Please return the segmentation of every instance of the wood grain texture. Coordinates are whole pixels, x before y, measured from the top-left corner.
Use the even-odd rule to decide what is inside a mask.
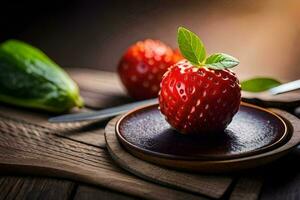
[[[241,176],[243,177],[238,178],[237,183],[236,183],[232,192],[229,199],[232,200],[241,200],[239,199],[248,200],[254,200],[258,199],[263,183],[263,177],[259,175],[253,174],[252,175],[252,176],[247,175]]]
[[[51,114],[43,113],[35,111],[30,111],[26,109],[16,108],[6,105],[0,105],[0,116],[6,116],[8,117],[13,116],[13,118],[26,123],[34,124],[39,125],[35,127],[42,131],[46,131],[76,141],[95,146],[105,148],[104,129],[106,122],[104,121],[99,123],[89,122],[64,123],[58,123],[54,124],[47,121]]]
[[[267,168],[262,172],[264,172],[265,180],[260,195],[260,199],[265,200],[274,200],[289,199],[287,200],[296,199],[300,199],[300,170],[299,172],[300,165],[299,161],[300,157],[300,149],[298,148],[290,153],[290,154],[274,163]]]
[[[80,185],[77,189],[76,194],[75,192],[74,200],[137,200],[138,198],[132,196],[126,195],[102,188],[89,186],[85,185]]]
[[[65,178],[72,180],[84,182],[112,189],[121,192],[137,196],[137,197],[151,199],[171,199],[175,197],[178,199],[199,199],[199,196],[184,192],[175,190],[157,185],[137,178],[125,172],[113,164],[106,150],[76,142],[57,135],[45,130],[40,130],[37,125],[21,122],[12,119],[0,118],[0,168],[2,172],[23,173],[34,175],[42,175]]]
[[[128,97],[124,88],[121,83],[117,74],[115,73],[96,70],[80,68],[67,68],[67,71],[73,79],[77,82],[81,92],[82,97],[83,96],[87,106],[90,108],[97,109],[109,107],[127,103],[133,100]]]
[[[82,89],[86,91],[90,91],[101,94],[114,97],[114,95],[119,96],[124,95],[122,96],[126,96],[126,93],[121,83],[117,74],[117,73],[110,72],[92,69],[84,68],[65,68],[66,70],[79,86],[81,90]]]
[[[51,200],[53,199],[58,200],[65,200],[69,199],[72,193],[75,188],[75,184],[69,181],[63,180],[58,180],[46,178],[28,177],[4,176],[0,178],[0,200],[20,200],[25,199],[36,200],[40,199]]]
[[[123,168],[141,177],[157,183],[197,193],[206,195],[215,198],[219,198],[225,193],[227,189],[230,185],[234,177],[195,174],[177,171],[165,168],[146,162],[135,157],[129,153],[121,146],[116,137],[115,132],[115,125],[120,117],[116,117],[110,121],[106,127],[105,131],[105,135],[108,149],[113,159]]]

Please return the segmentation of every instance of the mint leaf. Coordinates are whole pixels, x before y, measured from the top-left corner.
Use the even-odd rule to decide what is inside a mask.
[[[222,53],[216,53],[211,55],[206,59],[205,66],[209,68],[219,70],[227,68],[231,68],[234,67],[239,64],[239,60],[229,55]]]
[[[179,48],[183,56],[194,65],[201,67],[205,66],[206,67],[217,70],[223,70],[221,69],[231,68],[239,64],[239,61],[235,58],[229,55],[222,53],[217,53],[213,54],[207,58],[206,57],[206,51],[204,45],[198,36],[192,32],[183,27],[179,27],[178,29],[178,33],[177,37],[179,46]]]
[[[281,84],[280,82],[276,80],[271,78],[261,77],[256,77],[258,78],[249,79],[241,82],[241,86],[242,90],[252,92],[261,92],[272,88],[280,85]]]
[[[177,41],[178,39],[179,48],[183,56],[189,61],[193,64],[199,66],[203,65],[203,61],[205,60],[206,56],[206,51],[204,46],[202,42],[198,36],[192,32],[182,27],[179,27],[178,30]]]

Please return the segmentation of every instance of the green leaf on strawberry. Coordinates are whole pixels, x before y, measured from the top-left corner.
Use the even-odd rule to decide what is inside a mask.
[[[179,48],[183,56],[193,64],[199,66],[204,65],[204,62],[206,58],[206,51],[204,45],[198,36],[192,32],[182,27],[178,27],[178,42]]]
[[[205,47],[203,43],[199,37],[194,33],[185,28],[181,27],[178,28],[178,33],[177,37],[179,46],[179,48],[183,56],[191,63],[196,66],[200,67],[204,67],[204,66],[211,69],[220,70],[228,68],[232,68],[239,64],[239,60],[229,55],[222,53],[217,53],[213,54],[208,57],[206,57],[206,52]]]
[[[209,68],[219,70],[219,69],[232,68],[239,64],[239,61],[235,58],[229,55],[222,53],[216,53],[214,54],[213,54],[206,59],[205,66]]]

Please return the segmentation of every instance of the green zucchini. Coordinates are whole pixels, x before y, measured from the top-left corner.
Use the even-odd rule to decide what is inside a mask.
[[[69,110],[74,107],[83,107],[83,101],[80,96],[78,87],[62,68],[61,68],[40,50],[26,43],[16,40],[9,40],[0,44],[0,101],[10,104],[25,107],[44,110],[52,112],[64,112]]]

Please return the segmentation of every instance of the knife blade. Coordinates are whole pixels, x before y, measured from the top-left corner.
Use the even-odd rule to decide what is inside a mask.
[[[273,95],[281,94],[284,93],[289,92],[300,89],[300,80],[297,80],[293,81],[286,83],[280,85],[269,90],[268,91]]]
[[[73,122],[85,121],[94,120],[104,120],[127,112],[137,107],[149,104],[153,104],[158,103],[158,99],[156,98],[152,99],[141,101],[130,103],[123,105],[110,108],[104,109],[98,111],[82,113],[72,114],[68,114],[50,118],[47,120],[51,123]]]

